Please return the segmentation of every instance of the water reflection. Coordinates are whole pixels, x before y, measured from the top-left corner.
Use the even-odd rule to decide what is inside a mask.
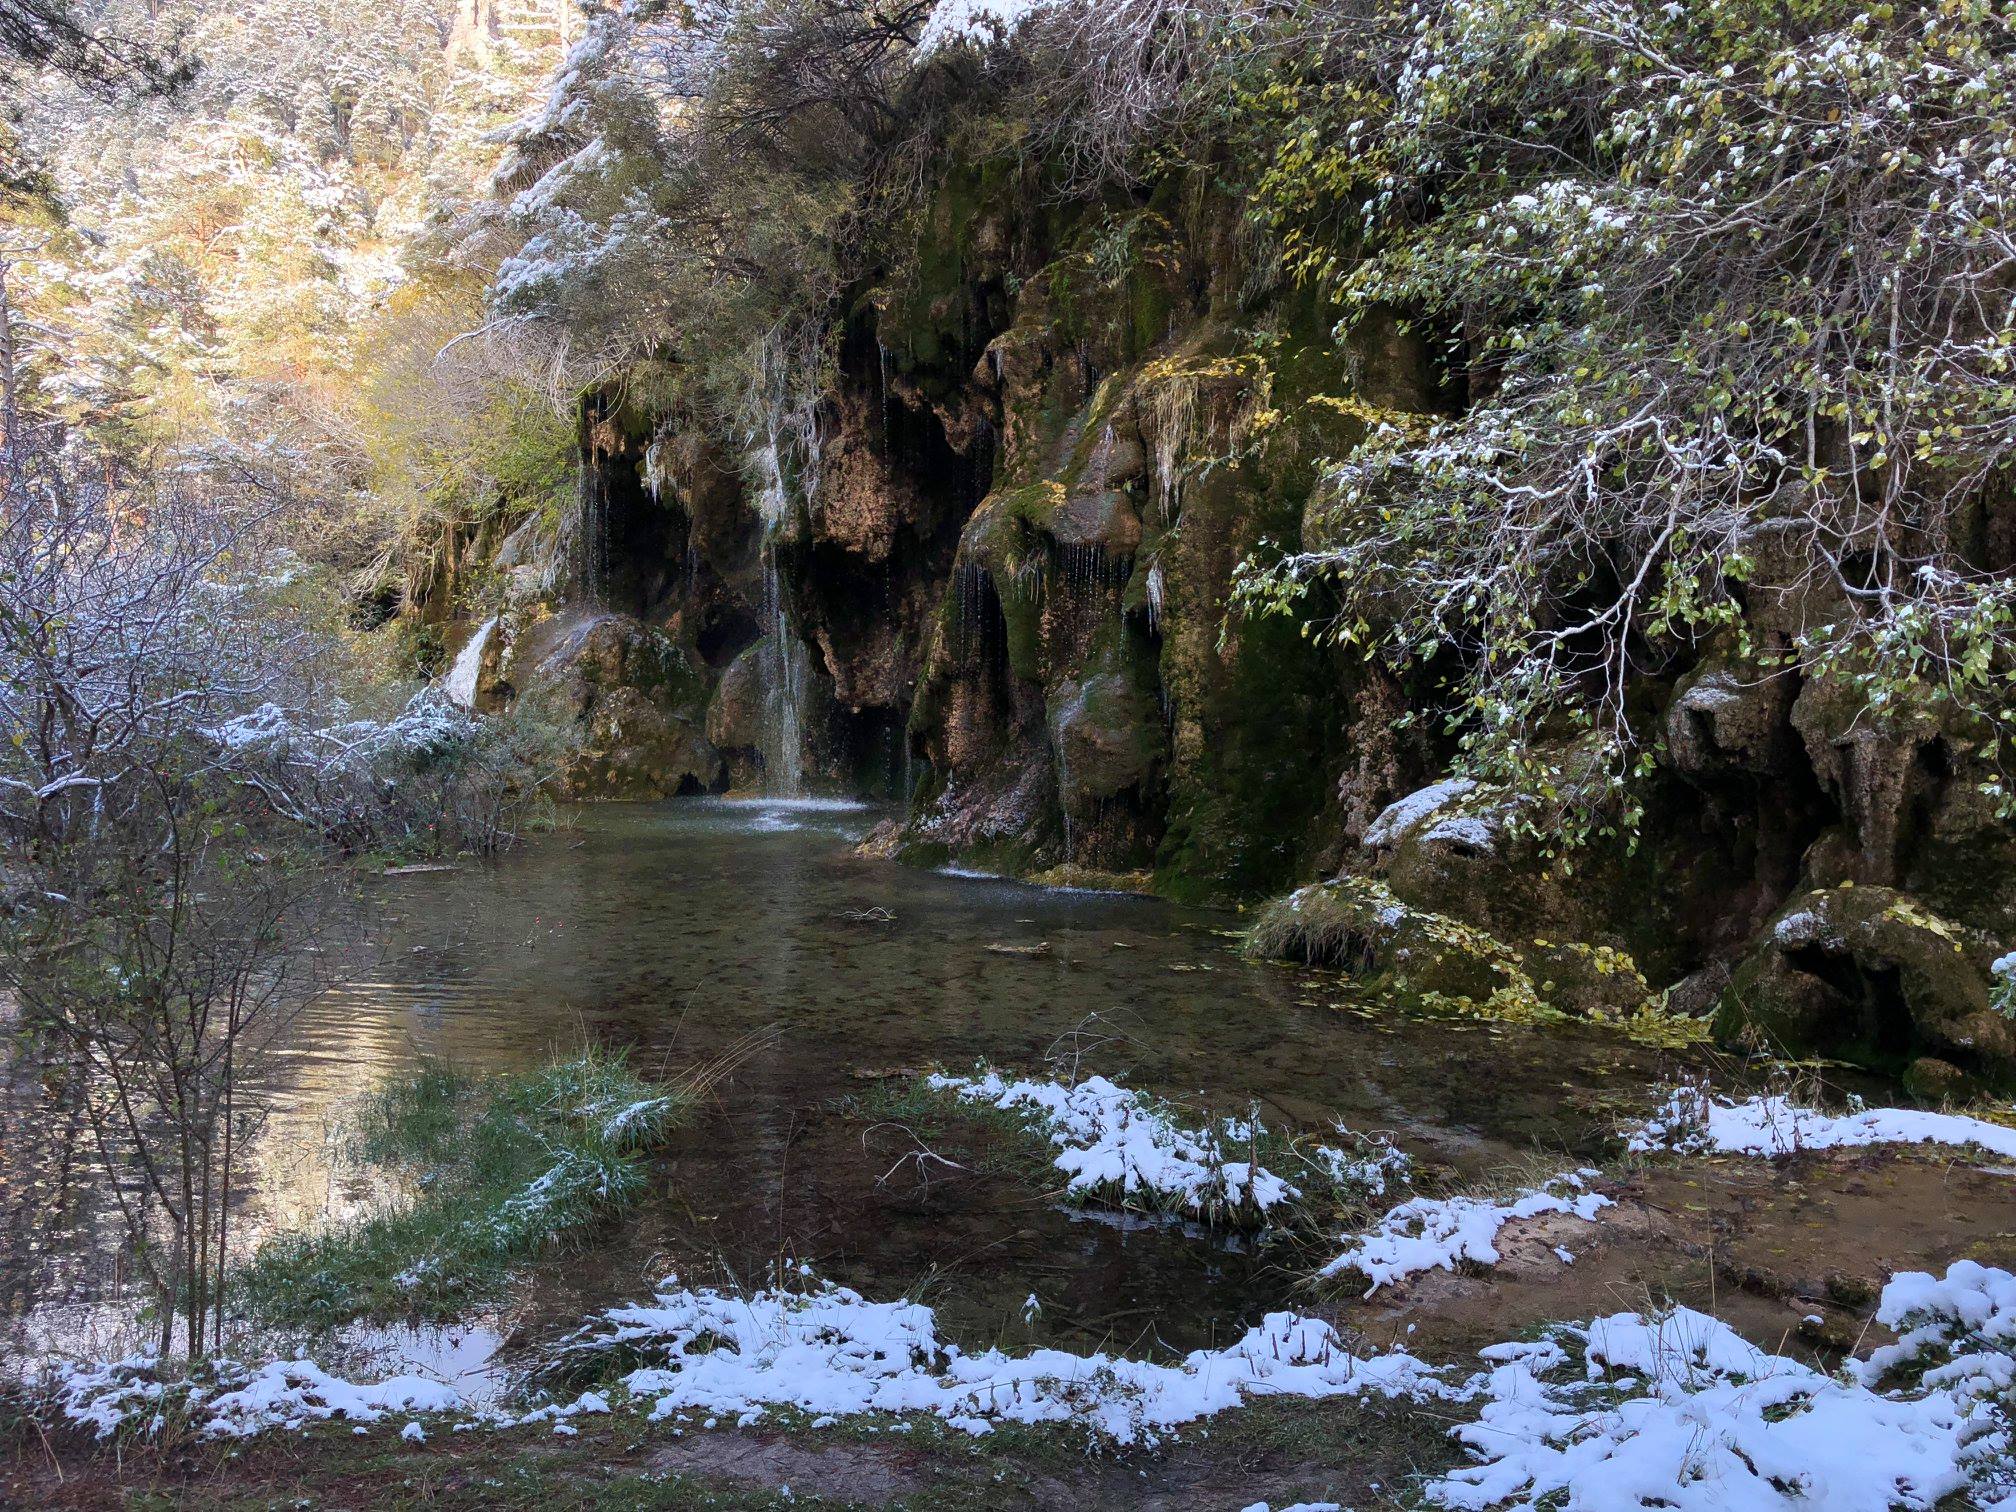
[[[1121,895],[1043,890],[1012,882],[907,869],[854,855],[853,843],[884,814],[856,803],[796,799],[591,807],[500,863],[369,879],[340,985],[304,1011],[270,1066],[273,1115],[258,1148],[240,1233],[345,1218],[378,1199],[370,1175],[331,1158],[355,1099],[430,1055],[478,1070],[522,1068],[588,1040],[626,1046],[644,1074],[696,1064],[765,1025],[777,1030],[665,1154],[636,1216],[564,1262],[536,1267],[509,1323],[521,1336],[560,1327],[677,1269],[696,1281],[760,1282],[781,1259],[801,1260],[870,1294],[923,1293],[971,1343],[1024,1337],[1023,1299],[1040,1296],[1046,1334],[1070,1342],[1210,1344],[1286,1296],[1294,1257],[1201,1244],[1175,1229],[1073,1221],[1042,1194],[972,1173],[924,1185],[883,1177],[903,1152],[902,1131],[867,1130],[832,1109],[869,1071],[988,1060],[1027,1068],[1088,1017],[1097,1026],[1084,1066],[1226,1111],[1257,1099],[1269,1119],[1390,1131],[1417,1156],[1476,1170],[1535,1146],[1587,1150],[1609,1125],[1608,1094],[1629,1094],[1659,1072],[1658,1057],[1612,1037],[1346,1013],[1334,979],[1239,960],[1227,936],[1238,917]],[[95,1202],[68,1200],[80,1151],[37,1089],[16,1079],[0,1161],[8,1223],[0,1265],[17,1345],[32,1342],[53,1308],[94,1306],[118,1284],[116,1221]]]

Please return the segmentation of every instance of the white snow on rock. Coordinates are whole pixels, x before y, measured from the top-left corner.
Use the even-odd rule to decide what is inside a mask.
[[[1403,1351],[1354,1356],[1329,1324],[1285,1312],[1271,1314],[1228,1349],[1195,1351],[1175,1365],[1048,1349],[1013,1356],[994,1348],[971,1356],[938,1336],[932,1308],[909,1301],[871,1303],[849,1289],[830,1286],[739,1296],[680,1288],[674,1277],[663,1284],[653,1303],[614,1308],[562,1355],[616,1351],[657,1360],[624,1376],[622,1383],[657,1422],[683,1412],[744,1419],[781,1405],[835,1418],[872,1412],[929,1413],[968,1433],[983,1434],[999,1423],[1079,1423],[1119,1443],[1155,1442],[1164,1431],[1235,1407],[1251,1396],[1447,1398],[1452,1392],[1437,1370]]]
[[[1153,1102],[1105,1077],[1091,1076],[1070,1086],[1048,1079],[1010,1080],[984,1067],[968,1077],[934,1074],[925,1079],[928,1087],[1024,1116],[1028,1125],[1059,1148],[1052,1164],[1067,1176],[1067,1191],[1079,1196],[1115,1194],[1209,1218],[1239,1209],[1267,1213],[1301,1195],[1291,1181],[1252,1160],[1233,1159],[1262,1131],[1256,1119],[1227,1118],[1201,1128],[1184,1127]],[[1405,1172],[1407,1157],[1382,1141],[1372,1140],[1358,1153],[1317,1145],[1309,1152],[1312,1162],[1332,1180],[1383,1194],[1389,1178]]]
[[[1457,814],[1438,818],[1424,833],[1425,841],[1464,845],[1478,851],[1487,853],[1495,849],[1499,839],[1499,829],[1489,820],[1473,815]]]
[[[1673,1150],[1688,1153],[1729,1153],[1778,1156],[1796,1152],[1888,1144],[1930,1144],[1977,1147],[2016,1159],[2016,1130],[1969,1116],[1900,1108],[1862,1109],[1838,1115],[1796,1104],[1779,1094],[1735,1102],[1715,1097],[1702,1087],[1677,1089],[1653,1117],[1629,1137],[1631,1151]]]
[[[1454,1270],[1460,1261],[1491,1266],[1500,1259],[1495,1239],[1506,1222],[1549,1214],[1565,1214],[1588,1220],[1613,1203],[1610,1198],[1585,1189],[1585,1179],[1594,1171],[1566,1173],[1504,1202],[1486,1197],[1414,1198],[1391,1209],[1373,1229],[1348,1239],[1345,1249],[1323,1267],[1319,1274],[1326,1278],[1355,1271],[1368,1279],[1367,1297],[1382,1286],[1431,1269]]]
[[[1397,844],[1415,827],[1454,801],[1472,792],[1477,784],[1469,778],[1448,778],[1407,795],[1382,810],[1365,832],[1362,843],[1369,850]]]
[[[1967,1505],[2009,1512],[2016,1504],[2008,1417],[1992,1393],[2006,1387],[2010,1331],[2016,1327],[2016,1277],[1963,1263],[1942,1282],[1920,1274],[1899,1275],[1885,1289],[1882,1316],[1922,1321],[1956,1362],[1998,1361],[1883,1392],[1871,1388],[1891,1368],[1877,1356],[1837,1377],[1755,1347],[1714,1318],[1681,1307],[1659,1317],[1621,1312],[1581,1328],[1558,1327],[1546,1341],[1498,1345],[1482,1353],[1493,1367],[1470,1384],[1483,1400],[1479,1419],[1454,1431],[1479,1460],[1427,1485],[1430,1502],[1466,1512],[1543,1506],[1563,1512],[1797,1512],[1890,1512],[1894,1508],[1929,1509],[1948,1497],[1971,1495]]]

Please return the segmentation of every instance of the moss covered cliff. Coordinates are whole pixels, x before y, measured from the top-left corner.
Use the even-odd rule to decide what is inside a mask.
[[[1952,1084],[2010,1069],[2016,1031],[1989,967],[2016,928],[2016,839],[2001,778],[2011,654],[1999,636],[2015,512],[1980,409],[1916,435],[1917,474],[1855,455],[1886,424],[1853,377],[1857,335],[1776,261],[1693,238],[1670,157],[1705,150],[1642,113],[1661,87],[1690,121],[1719,78],[1733,134],[1779,131],[1791,79],[1853,16],[1771,21],[1766,41],[1667,14],[1618,39],[1520,23],[1512,4],[1436,12],[1406,33],[1202,8],[1183,23],[1058,6],[1000,45],[915,52],[901,25],[822,10],[762,42],[727,29],[720,72],[677,123],[642,113],[624,53],[650,34],[634,16],[596,31],[502,178],[521,245],[495,286],[503,318],[547,322],[602,354],[581,387],[578,508],[489,533],[442,595],[468,627],[490,623],[480,697],[539,699],[577,730],[576,791],[627,796],[811,784],[900,800],[885,852],[1200,899],[1281,896],[1256,943],[1477,1009],[1639,1019],[1655,1010]],[[1159,44],[1121,98],[1082,64],[1087,31]],[[1947,433],[1980,453],[1962,509],[1937,450]],[[1641,281],[1641,224],[1685,273]],[[1916,190],[1893,178],[1868,203],[1900,226]],[[1870,85],[1858,78],[1796,85],[1860,110]],[[1844,353],[1786,357],[1764,319]],[[1630,60],[1656,40],[1679,62],[1663,86]],[[1921,44],[1889,34],[1863,42],[1908,72]],[[1723,138],[1722,175],[1748,185],[1749,159]],[[1839,173],[1862,171],[1860,141],[1835,145]],[[1986,289],[1959,252],[1946,275]]]

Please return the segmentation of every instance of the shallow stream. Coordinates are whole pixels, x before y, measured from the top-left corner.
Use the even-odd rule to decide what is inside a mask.
[[[910,1157],[921,1147],[908,1130],[844,1115],[835,1104],[889,1071],[974,1062],[1039,1072],[1050,1055],[1216,1112],[1242,1111],[1255,1099],[1268,1123],[1387,1132],[1418,1158],[1476,1176],[1535,1153],[1593,1153],[1673,1060],[1610,1034],[1411,1017],[1354,996],[1337,976],[1248,962],[1236,954],[1238,914],[901,867],[853,853],[880,811],[821,800],[682,800],[664,805],[586,807],[502,861],[369,879],[357,933],[339,951],[341,980],[293,1025],[271,1071],[273,1104],[243,1222],[268,1230],[343,1218],[378,1198],[370,1176],[329,1159],[349,1105],[429,1055],[477,1070],[524,1068],[588,1040],[625,1047],[646,1077],[703,1063],[758,1029],[772,1031],[658,1163],[649,1196],[614,1231],[534,1270],[491,1328],[381,1337],[397,1355],[454,1355],[451,1371],[481,1369],[491,1343],[541,1339],[675,1271],[689,1282],[761,1284],[779,1263],[798,1263],[874,1297],[914,1295],[938,1305],[946,1332],[970,1344],[1040,1340],[1136,1350],[1206,1346],[1295,1299],[1308,1255],[1233,1247],[1166,1229],[1096,1221],[1012,1182]],[[116,1223],[76,1177],[88,1154],[32,1085],[14,1086],[0,1167],[8,1213],[0,1265],[15,1349],[84,1348],[118,1281]]]

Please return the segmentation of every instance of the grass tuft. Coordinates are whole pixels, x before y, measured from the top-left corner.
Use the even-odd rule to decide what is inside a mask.
[[[358,1160],[393,1173],[406,1194],[376,1214],[332,1228],[268,1240],[237,1279],[248,1316],[269,1326],[325,1328],[361,1318],[446,1317],[495,1291],[514,1266],[635,1200],[645,1180],[641,1153],[689,1116],[699,1081],[653,1087],[632,1074],[622,1054],[591,1049],[538,1071],[483,1079],[439,1063],[428,1064],[366,1100],[351,1147]]]

